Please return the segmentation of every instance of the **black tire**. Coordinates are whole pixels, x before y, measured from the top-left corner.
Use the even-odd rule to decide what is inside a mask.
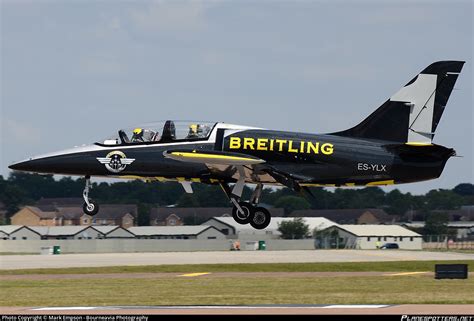
[[[97,202],[89,200],[90,208],[85,202],[83,205],[83,212],[88,215],[93,216],[98,213],[99,209],[99,206]]]
[[[266,209],[262,207],[256,207],[255,209],[254,207],[254,212],[252,220],[251,219],[250,224],[253,228],[261,230],[265,228],[269,225],[271,220],[271,216],[270,212]]]
[[[237,223],[242,224],[247,224],[251,222],[253,218],[254,208],[250,203],[246,202],[239,202],[240,207],[241,207],[244,212],[245,213],[241,213],[236,209],[238,208],[234,206],[232,210],[232,216]]]

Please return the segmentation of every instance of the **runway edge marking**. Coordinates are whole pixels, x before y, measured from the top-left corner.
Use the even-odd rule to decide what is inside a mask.
[[[206,309],[212,310],[213,309],[227,309],[231,310],[248,309],[286,309],[291,308],[314,309],[350,309],[354,308],[369,309],[374,309],[390,307],[392,305],[261,305],[249,306],[241,305],[237,306],[227,305],[218,305],[214,306],[206,305],[201,306],[197,305],[198,306],[114,306],[92,307],[49,307],[35,308],[30,310],[37,311],[60,311],[83,310],[110,310],[137,309],[148,309],[157,310],[161,309],[165,310],[172,309],[182,310],[201,309],[205,310]]]
[[[330,309],[334,308],[335,309],[346,308],[350,309],[355,308],[369,309],[374,308],[383,308],[391,306],[389,305],[328,305],[330,306],[321,307],[324,308]]]
[[[203,272],[201,273],[191,273],[179,275],[181,277],[195,277],[200,276],[212,274],[208,272]]]
[[[384,276],[397,276],[414,275],[424,274],[431,273],[428,271],[420,271],[418,272],[408,272],[396,273],[388,274],[384,274]]]
[[[30,310],[37,311],[53,311],[72,310],[94,310],[99,308],[97,307],[44,307],[40,308],[34,308]]]

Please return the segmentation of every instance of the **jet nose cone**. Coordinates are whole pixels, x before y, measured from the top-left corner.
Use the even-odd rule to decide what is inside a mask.
[[[32,166],[33,161],[29,161],[22,161],[12,164],[9,166],[7,167],[13,170],[28,171],[33,169]]]

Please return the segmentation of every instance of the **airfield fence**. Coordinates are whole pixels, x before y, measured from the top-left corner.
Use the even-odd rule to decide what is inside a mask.
[[[423,237],[423,249],[433,249],[454,250],[474,250],[474,235],[463,237],[456,237],[448,235],[428,235]]]
[[[90,240],[0,240],[0,253],[40,253],[42,248],[56,246],[60,247],[62,253],[117,253],[140,252],[168,252],[191,251],[227,251],[231,249],[232,240],[167,240],[137,239],[92,239]],[[285,240],[279,239],[265,240],[267,251],[292,250],[339,249],[362,249],[356,240],[331,237],[323,237],[315,239]],[[426,236],[418,243],[420,248],[407,248],[401,245],[401,249],[413,249],[440,250],[474,250],[474,238],[451,238],[447,236]],[[258,250],[259,239],[252,240],[241,239],[242,250]],[[255,245],[249,247],[247,243]],[[361,247],[365,249],[370,249],[370,247]]]
[[[215,251],[231,251],[232,240],[224,239],[220,240],[174,239],[92,239],[84,240],[72,239],[70,240],[0,240],[0,253],[42,253],[42,248],[58,246],[63,254],[70,253],[120,253],[143,252],[172,252]],[[314,250],[314,240],[310,239],[296,240],[287,240],[275,239],[275,240],[265,240],[265,250],[271,251],[276,250]],[[253,240],[241,240],[242,250],[258,250],[259,239]]]

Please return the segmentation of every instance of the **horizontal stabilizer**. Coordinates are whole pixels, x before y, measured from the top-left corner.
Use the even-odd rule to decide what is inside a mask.
[[[218,151],[202,150],[192,150],[181,149],[179,150],[167,150],[162,154],[167,158],[173,159],[178,161],[207,164],[224,165],[231,165],[235,166],[242,165],[252,165],[264,163],[265,161],[259,158],[244,154],[239,153]]]
[[[391,152],[393,152],[403,159],[413,161],[423,161],[446,160],[450,157],[455,156],[456,154],[455,150],[450,148],[434,144],[404,143],[406,144],[389,144],[382,146],[386,149]]]

